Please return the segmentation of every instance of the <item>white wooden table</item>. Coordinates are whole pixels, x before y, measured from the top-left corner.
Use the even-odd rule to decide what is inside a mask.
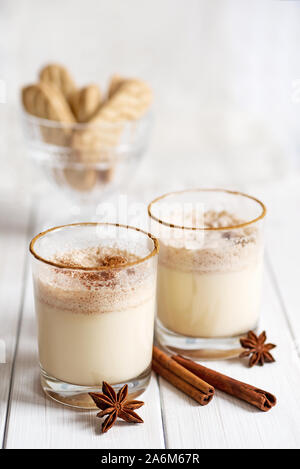
[[[1,214],[0,256],[1,260],[0,303],[0,338],[6,341],[6,364],[0,364],[0,437],[5,448],[220,448],[300,448],[300,322],[298,294],[300,253],[298,244],[300,231],[299,217],[300,189],[299,179],[295,177],[287,181],[275,183],[261,193],[269,208],[264,292],[261,327],[266,329],[270,340],[279,345],[274,354],[278,362],[261,368],[249,369],[239,361],[211,362],[209,366],[242,380],[274,393],[278,399],[278,405],[268,413],[263,413],[218,391],[211,405],[201,407],[161,379],[153,376],[149,387],[143,397],[147,404],[141,410],[145,425],[118,424],[104,436],[100,431],[100,422],[95,417],[95,412],[83,412],[71,410],[56,404],[44,396],[40,388],[32,288],[28,248],[28,242],[31,235],[38,230],[34,215],[35,207],[25,203],[21,206],[12,201]],[[5,219],[8,212],[11,216]]]
[[[265,34],[265,23],[260,21],[263,1],[247,2],[246,23],[255,31],[254,35],[242,27],[234,32],[236,6],[242,2],[209,2],[191,1],[192,7],[187,10],[185,1],[176,0],[176,16],[173,1],[136,2],[130,16],[127,5],[120,9],[120,2],[85,1],[86,10],[79,1],[46,2],[2,0],[0,8],[0,43],[1,62],[0,77],[7,79],[8,103],[0,106],[0,154],[0,339],[6,344],[6,364],[0,364],[0,445],[9,448],[300,448],[300,317],[299,300],[300,248],[300,176],[295,171],[273,181],[271,176],[258,184],[242,182],[224,162],[214,167],[201,146],[203,116],[197,114],[196,95],[204,108],[215,97],[218,106],[232,98],[215,93],[216,82],[210,78],[216,69],[206,53],[210,46],[217,60],[242,41],[248,48],[256,37],[259,51],[261,44],[266,44],[266,55],[272,64],[273,39],[273,25],[283,58],[290,43],[299,44],[298,2],[272,2],[271,16],[267,15],[269,32]],[[175,188],[220,185],[242,189],[262,199],[268,207],[265,274],[261,327],[267,330],[269,340],[277,344],[274,354],[277,360],[275,364],[250,370],[240,361],[214,362],[208,365],[233,377],[274,393],[278,399],[278,405],[266,414],[219,392],[211,404],[203,408],[154,375],[143,399],[146,403],[140,412],[145,424],[130,426],[121,422],[105,435],[100,432],[101,424],[93,412],[74,411],[55,404],[43,395],[39,382],[36,333],[28,245],[31,236],[40,230],[38,198],[32,196],[32,170],[27,163],[16,113],[17,92],[20,85],[32,79],[34,71],[47,59],[66,61],[86,80],[94,79],[82,65],[85,60],[93,74],[99,70],[134,72],[148,78],[155,86],[158,99],[158,121],[151,148],[137,176],[127,189],[130,193],[130,201],[149,201],[153,196]],[[266,79],[266,89],[261,91],[260,100],[271,82],[290,86],[295,76],[288,74],[287,63],[282,67],[276,62],[275,74]],[[112,49],[102,48],[97,62],[100,45],[106,44],[111,30],[111,21],[119,35],[113,35]],[[76,48],[71,40],[74,31],[81,33],[82,42]],[[227,25],[232,42],[220,51],[218,47],[226,37]],[[147,60],[140,60],[152,49],[158,51],[150,65]],[[134,17],[134,13],[156,27],[145,29],[141,20]],[[222,26],[219,39],[209,22]],[[286,148],[277,144],[278,134],[272,133],[273,148]],[[247,87],[238,89],[242,100],[249,91]],[[255,21],[247,21],[255,2]],[[203,6],[206,15],[198,28],[198,21]],[[242,48],[236,51],[239,61],[245,55]],[[226,87],[235,76],[226,75]],[[189,34],[180,33],[183,23]],[[212,11],[218,3],[218,17]],[[122,23],[122,16],[127,14],[127,21]],[[190,81],[185,68],[190,68]],[[202,100],[204,88],[207,101]],[[203,59],[206,75],[202,73]],[[268,11],[264,1],[264,14]]]

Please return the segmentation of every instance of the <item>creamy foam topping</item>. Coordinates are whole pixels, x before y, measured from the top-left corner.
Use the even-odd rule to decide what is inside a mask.
[[[139,259],[135,254],[115,248],[104,247],[106,248],[93,247],[88,249],[75,250],[61,254],[56,254],[53,258],[54,262],[65,265],[67,269],[54,267],[43,264],[39,264],[35,273],[35,289],[37,298],[40,302],[56,308],[76,313],[95,314],[113,311],[119,311],[138,306],[152,298],[155,293],[155,275],[150,261],[126,267],[129,262],[133,262]],[[104,267],[104,270],[96,271],[71,270],[74,267],[96,268]]]
[[[245,268],[260,261],[263,247],[261,237],[259,231],[255,226],[250,225],[245,227],[216,231],[206,231],[174,230],[174,237],[160,237],[160,253],[159,260],[160,264],[169,267],[186,271],[209,272],[216,272],[237,271]],[[245,221],[226,211],[219,212],[215,211],[209,211],[204,213],[204,226],[210,228],[224,228],[243,224]]]
[[[67,267],[91,268],[108,267],[113,267],[122,266],[139,260],[139,258],[136,254],[116,248],[106,246],[104,247],[92,247],[85,249],[79,249],[70,251],[63,254],[58,253],[53,258],[54,262],[65,265]]]

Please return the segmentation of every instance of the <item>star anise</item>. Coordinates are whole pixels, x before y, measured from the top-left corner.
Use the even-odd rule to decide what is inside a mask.
[[[270,351],[277,346],[273,344],[266,344],[267,337],[265,331],[258,336],[252,331],[250,331],[246,338],[242,338],[240,341],[242,347],[249,350],[243,352],[240,356],[240,358],[250,357],[249,366],[252,367],[258,364],[262,366],[266,363],[276,362]]]
[[[97,417],[101,418],[107,415],[107,417],[102,425],[102,432],[105,433],[114,425],[118,417],[130,423],[143,423],[142,418],[137,415],[134,411],[144,405],[144,402],[135,400],[126,400],[128,393],[128,386],[127,384],[122,387],[117,394],[111,385],[103,381],[102,388],[102,393],[89,393],[89,394],[97,406],[102,411],[97,414]]]

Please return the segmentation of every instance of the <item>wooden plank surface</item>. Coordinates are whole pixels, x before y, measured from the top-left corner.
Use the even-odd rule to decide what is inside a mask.
[[[11,376],[12,359],[2,383],[2,415],[9,411],[6,428],[2,423],[2,434],[5,428],[5,448],[128,448],[132,447],[149,448],[188,448],[291,448],[300,447],[300,408],[297,391],[300,386],[300,362],[295,342],[295,328],[297,324],[296,309],[292,308],[288,288],[294,282],[285,260],[278,250],[278,244],[286,235],[286,224],[278,221],[278,217],[288,218],[288,214],[276,209],[276,200],[270,188],[260,195],[267,203],[269,210],[267,237],[267,255],[263,310],[261,328],[267,328],[269,340],[279,344],[274,353],[277,359],[276,364],[250,370],[238,361],[207,363],[211,367],[272,392],[278,397],[278,406],[266,415],[249,406],[219,392],[213,402],[205,408],[200,407],[160,378],[158,388],[156,378],[152,378],[151,385],[143,397],[147,405],[141,412],[145,425],[128,427],[122,423],[103,437],[99,432],[100,424],[93,413],[72,411],[55,404],[43,396],[39,382],[35,324],[30,269],[27,270],[25,303],[21,312],[22,296],[22,281],[24,277],[24,261],[27,250],[26,221],[29,215],[15,216],[18,228],[8,227],[6,238],[1,238],[3,255],[14,260],[15,267],[23,257],[23,277],[19,271],[17,295],[12,294],[12,275],[15,271],[12,264],[2,288],[2,305],[19,304],[19,309],[10,315],[10,322],[5,316],[5,325],[12,330],[12,358],[16,343],[19,313],[23,313],[18,350],[13,378]],[[288,227],[296,235],[298,228],[296,218]],[[36,218],[36,232],[41,227],[40,214]],[[296,250],[292,264],[297,263],[298,254]],[[12,389],[8,406],[8,394],[12,382]],[[284,189],[288,192],[290,185],[289,181]],[[295,198],[298,193],[292,186]]]
[[[221,393],[217,393],[213,402],[205,408],[200,407],[160,378],[158,388],[156,379],[152,378],[151,385],[143,397],[147,405],[141,413],[146,422],[143,426],[128,426],[121,424],[104,436],[99,433],[100,424],[93,413],[71,411],[53,403],[43,395],[39,385],[31,277],[28,271],[22,324],[11,397],[11,406],[5,444],[7,448],[48,448],[128,448],[132,447],[149,448],[153,447],[182,448],[271,448],[300,447],[300,406],[297,390],[300,386],[300,361],[295,349],[293,339],[278,290],[276,273],[270,271],[269,261],[266,268],[262,322],[261,327],[267,329],[270,340],[278,344],[275,354],[277,360],[276,364],[250,370],[238,361],[222,362],[211,362],[207,365],[241,380],[254,384],[275,394],[278,398],[278,406],[266,415],[249,406]],[[18,425],[21,417],[23,425]]]
[[[295,347],[298,347],[300,356],[300,325],[299,302],[300,251],[299,245],[300,233],[300,174],[295,172],[289,179],[277,184],[270,184],[264,191],[269,211],[267,230],[267,248],[268,258],[273,277],[274,282],[285,312],[294,339]]]
[[[0,198],[0,224],[1,228],[0,241],[0,257],[1,261],[0,278],[0,329],[1,351],[0,362],[2,359],[3,347],[5,347],[5,363],[0,363],[0,440],[2,445],[3,436],[8,415],[8,401],[11,388],[11,374],[14,363],[15,352],[18,334],[19,320],[23,300],[24,274],[27,251],[27,233],[29,217],[29,208],[25,205],[16,205],[16,201]]]
[[[167,447],[176,448],[289,448],[300,447],[300,423],[299,419],[300,411],[299,393],[300,383],[300,361],[293,347],[293,341],[274,287],[268,274],[265,280],[263,311],[261,323],[261,329],[266,328],[269,334],[269,339],[279,346],[274,352],[277,362],[262,368],[257,367],[252,369],[242,365],[239,361],[207,362],[206,366],[213,368],[237,379],[259,387],[275,394],[278,399],[278,405],[268,413],[264,413],[249,405],[217,391],[215,398],[211,404],[203,408],[198,406],[188,398],[161,379],[160,380]]]

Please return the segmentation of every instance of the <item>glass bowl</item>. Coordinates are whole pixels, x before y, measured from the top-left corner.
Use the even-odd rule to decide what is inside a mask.
[[[139,162],[147,147],[152,126],[153,117],[150,111],[137,121],[121,121],[114,123],[105,122],[97,123],[79,123],[71,124],[52,121],[36,117],[23,111],[22,120],[25,136],[28,143],[29,153],[32,159],[39,167],[47,180],[72,200],[72,203],[78,206],[96,206],[106,196],[119,188],[128,181],[131,180]]]

